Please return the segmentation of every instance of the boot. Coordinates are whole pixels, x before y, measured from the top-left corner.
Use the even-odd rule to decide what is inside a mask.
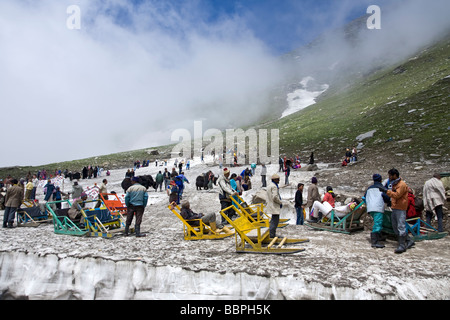
[[[225,233],[230,234],[232,234],[234,232],[232,231],[227,227],[223,227],[223,229],[222,229]]]
[[[381,245],[383,249],[386,246],[382,243],[381,242],[386,240],[387,237],[384,236],[380,233],[382,232],[378,232],[377,234],[376,232],[377,237],[377,241],[378,245]]]
[[[210,232],[209,232],[210,234],[214,232],[215,233],[220,233],[221,231],[222,230],[218,230],[216,224],[216,222],[210,222],[209,225],[211,229]],[[213,232],[211,232],[212,229]]]
[[[136,237],[143,237],[147,236],[145,234],[141,234],[140,231],[140,226],[135,226]]]
[[[408,249],[412,248],[415,244],[415,243],[407,234],[406,239],[406,249]]]
[[[400,254],[406,251],[406,243],[405,245],[406,240],[406,236],[399,236],[398,239],[398,247],[395,251],[395,253]]]
[[[125,236],[129,236],[129,230],[130,226],[128,225],[126,225],[125,228],[124,234]]]
[[[379,242],[380,241],[385,241],[387,240],[387,236],[386,234],[382,234],[380,231],[378,234],[379,239],[378,237]]]
[[[371,243],[373,248],[384,248],[385,246],[381,244],[378,243],[379,239],[378,233],[371,233]]]

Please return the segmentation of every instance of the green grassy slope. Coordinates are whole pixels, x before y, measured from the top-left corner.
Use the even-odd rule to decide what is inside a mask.
[[[363,141],[366,151],[382,153],[403,153],[409,161],[426,161],[434,153],[433,159],[449,159],[449,132],[450,62],[450,36],[435,46],[425,49],[409,60],[387,70],[378,71],[343,91],[336,87],[325,94],[317,104],[288,117],[271,123],[265,126],[280,129],[280,153],[291,155],[308,151],[314,151],[323,159],[334,161],[341,161],[345,148],[357,145],[356,136],[376,129],[374,137]]]

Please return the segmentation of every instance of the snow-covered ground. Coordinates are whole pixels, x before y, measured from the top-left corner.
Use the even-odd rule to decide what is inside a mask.
[[[304,226],[295,225],[293,202],[296,184],[301,182],[308,186],[312,175],[327,170],[324,164],[316,171],[292,171],[288,187],[281,181],[281,194],[284,204],[282,218],[291,218],[289,227],[277,230],[279,235],[295,238],[308,238],[310,242],[300,245],[305,251],[291,255],[260,255],[235,253],[235,237],[217,241],[184,241],[182,223],[167,209],[168,197],[164,192],[149,190],[150,201],[145,211],[142,228],[147,234],[146,238],[126,237],[121,236],[109,239],[55,235],[52,223],[34,228],[0,229],[0,295],[4,298],[26,297],[32,299],[292,299],[450,299],[449,250],[450,238],[417,243],[416,247],[401,255],[394,254],[396,242],[388,241],[384,249],[371,249],[369,241],[369,230],[350,235],[316,231]],[[191,183],[187,185],[184,197],[189,200],[194,211],[206,213],[215,212],[218,220],[220,207],[217,188],[207,191],[196,191],[195,177],[211,169],[217,175],[220,171],[219,167],[194,159],[185,174]],[[127,169],[113,170],[108,178],[108,191],[122,192],[120,185]],[[261,189],[259,166],[253,181],[253,189],[244,194],[244,199],[251,202],[252,195]],[[137,175],[154,174],[165,167],[156,167],[152,162],[149,167],[138,169]],[[96,179],[80,180],[82,187],[92,186],[104,179],[104,175]],[[278,171],[278,165],[268,165],[268,177]],[[245,167],[229,168],[238,175]],[[70,181],[65,180],[64,191],[70,191]],[[173,158],[169,163],[168,170],[172,170]],[[37,193],[42,200],[42,189]]]

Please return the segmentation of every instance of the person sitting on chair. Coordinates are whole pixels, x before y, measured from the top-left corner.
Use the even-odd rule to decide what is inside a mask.
[[[340,206],[334,208],[327,202],[322,203],[318,202],[319,201],[314,202],[312,212],[313,210],[312,216],[312,220],[309,222],[318,222],[321,218],[319,219],[321,213],[323,217],[331,217],[331,211],[334,211],[334,215],[340,218],[345,217],[348,213],[352,212],[359,203],[358,199],[353,199],[353,201],[346,205]]]
[[[81,223],[83,219],[81,211],[84,207],[85,206],[85,202],[87,199],[87,194],[83,192],[80,196],[80,198],[76,199],[73,203],[71,207],[68,212],[68,215],[71,220],[76,220],[81,219]]]
[[[221,223],[218,227],[216,224],[216,216],[213,212],[205,215],[202,213],[195,213],[191,210],[189,201],[183,200],[181,203],[181,210],[180,214],[190,225],[196,227],[200,225],[200,221],[192,221],[200,218],[205,225],[209,225],[214,232],[219,233],[223,231],[227,233],[232,232],[226,227],[224,227]],[[175,207],[176,203],[173,202],[170,204]]]

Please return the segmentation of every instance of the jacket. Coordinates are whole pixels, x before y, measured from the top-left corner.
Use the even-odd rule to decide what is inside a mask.
[[[223,175],[221,175],[218,180],[217,183],[219,187],[219,197],[222,199],[228,198],[234,193],[235,193],[232,188],[229,180]]]
[[[391,199],[391,208],[393,209],[406,211],[408,207],[408,187],[404,181],[400,178],[393,182],[392,186],[392,190],[387,190],[387,194]]]
[[[389,203],[389,199],[387,195],[379,190],[379,187],[382,187],[382,183],[377,182],[368,188],[364,196],[367,207],[367,212],[376,212],[383,213],[385,210],[385,203]]]
[[[303,196],[302,191],[298,190],[297,190],[295,196],[295,208],[300,208],[303,204]]]
[[[48,183],[44,186],[45,192],[45,196],[44,200],[47,201],[51,198],[55,189],[55,187],[52,183]]]
[[[99,193],[107,193],[107,187],[103,182],[99,187]]]
[[[423,190],[423,197],[425,209],[426,211],[433,212],[434,208],[445,203],[446,198],[444,185],[443,185],[442,181],[434,177],[429,180],[425,182]]]
[[[200,214],[194,213],[191,209],[183,208],[182,208],[180,213],[183,218],[184,219],[192,226],[198,226],[200,225],[199,221],[189,221],[192,220],[201,219],[203,216],[203,214],[199,213]]]
[[[270,182],[267,188],[267,212],[272,215],[279,215],[280,213],[282,204],[280,195],[278,185],[273,182]]]
[[[81,199],[78,199],[74,201],[71,207],[68,211],[68,215],[71,220],[74,220],[78,218],[81,214],[81,208],[82,210],[85,206],[85,202]]]
[[[82,186],[78,185],[73,185],[72,196],[73,199],[80,198],[81,194],[83,193],[83,189]]]
[[[8,189],[5,198],[5,207],[9,207],[18,208],[22,203],[22,201],[24,197],[24,192],[23,188],[17,185],[17,184],[15,185],[14,185]]]
[[[417,212],[415,206],[415,196],[413,193],[409,192],[408,193],[408,208],[406,214],[407,219],[418,217],[422,216],[421,215],[421,212]]]
[[[313,183],[308,188],[308,195],[307,202],[306,206],[310,208],[313,205],[314,201],[320,201],[320,197],[317,185]]]
[[[139,183],[135,183],[129,188],[128,189],[125,198],[125,203],[127,207],[132,206],[147,206],[148,198],[147,189]]]
[[[324,194],[323,202],[328,202],[334,209],[335,205],[335,200],[332,193],[328,192]]]
[[[159,173],[158,173],[155,178],[156,182],[158,183],[162,183],[164,181],[164,177],[163,174]]]
[[[267,167],[265,166],[263,166],[261,170],[261,175],[265,176],[266,174],[267,176]]]

